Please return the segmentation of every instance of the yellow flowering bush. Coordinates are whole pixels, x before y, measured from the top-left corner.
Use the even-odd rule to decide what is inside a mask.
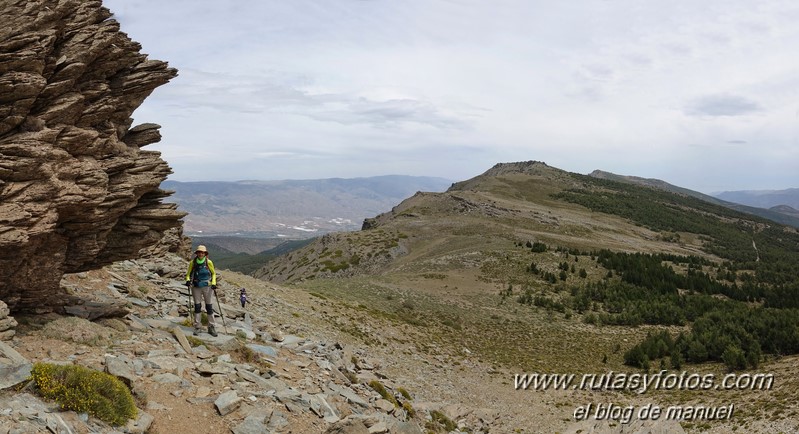
[[[58,365],[46,363],[35,363],[32,369],[31,377],[42,397],[53,400],[59,404],[62,409],[75,411],[79,413],[88,413],[107,423],[114,425],[123,425],[130,419],[136,417],[137,409],[130,391],[124,383],[115,376],[99,371],[76,365]]]

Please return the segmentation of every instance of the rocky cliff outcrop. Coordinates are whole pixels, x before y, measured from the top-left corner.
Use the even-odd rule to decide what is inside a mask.
[[[120,31],[119,25],[99,0],[7,0],[0,3],[0,111],[0,297],[12,311],[52,310],[60,305],[63,298],[58,284],[64,274],[94,269],[119,260],[139,257],[141,250],[157,244],[166,230],[179,227],[182,215],[173,204],[161,203],[168,194],[158,187],[171,171],[158,152],[140,149],[161,139],[156,124],[144,124],[132,127],[132,113],[154,89],[176,76],[176,70],[139,52],[141,47]]]

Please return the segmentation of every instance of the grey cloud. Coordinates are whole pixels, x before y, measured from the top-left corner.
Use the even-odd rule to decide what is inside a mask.
[[[764,23],[758,22],[746,22],[741,25],[742,29],[743,28],[754,34],[767,35],[772,32],[772,28],[768,25]]]
[[[460,107],[451,109],[440,108],[429,102],[413,99],[373,100],[359,96],[341,93],[311,93],[302,88],[309,81],[283,77],[254,77],[214,74],[196,71],[187,71],[185,75],[193,74],[195,79],[174,85],[166,90],[174,106],[190,109],[203,108],[230,113],[248,114],[270,112],[289,113],[318,121],[333,122],[348,125],[368,125],[379,128],[395,127],[404,124],[419,124],[441,129],[465,129],[470,124],[464,119],[473,115],[474,110]]]
[[[661,49],[665,52],[677,57],[686,58],[692,56],[696,50],[687,45],[679,43],[673,43],[669,42],[662,45]]]
[[[572,86],[565,91],[565,95],[579,99],[594,102],[601,101],[606,95],[607,88],[612,85],[617,79],[618,73],[613,67],[607,64],[599,63],[585,63],[573,72]]]
[[[707,95],[696,99],[685,108],[684,113],[693,116],[739,116],[761,111],[762,109],[756,102],[747,98],[741,96],[726,94],[717,94],[715,95]]]
[[[706,41],[712,44],[726,46],[730,45],[732,41],[730,36],[725,34],[719,33],[706,33],[700,36]]]
[[[702,144],[694,143],[690,143],[686,145],[692,148],[699,149],[703,149],[712,150],[716,149],[720,147],[724,147],[735,148],[740,146],[738,145],[745,145],[749,142],[745,140],[729,140],[722,142],[715,142]]]
[[[186,80],[177,80],[163,90],[161,95],[168,97],[172,105],[189,109],[194,108],[207,108],[227,112],[251,113],[260,112],[270,106],[300,105],[309,103],[308,96],[290,85],[281,84],[267,78],[238,76],[226,74],[216,74],[187,69],[180,72]]]
[[[593,80],[606,81],[611,79],[614,77],[614,73],[613,69],[605,65],[594,64],[592,65],[583,65],[583,75],[588,79]]]
[[[600,86],[592,85],[578,85],[565,93],[568,96],[588,101],[595,102],[599,101],[603,98],[603,94],[602,90]]]
[[[587,101],[596,102],[602,100],[604,96],[604,88],[607,83],[607,79],[605,79],[601,76],[596,76],[590,71],[584,67],[579,70],[574,72],[572,80],[571,86],[565,90],[564,94],[569,97]],[[610,72],[606,71],[605,77],[609,76]]]
[[[652,58],[646,55],[638,53],[630,53],[623,56],[626,61],[636,66],[652,66],[653,62]]]
[[[384,101],[376,101],[363,98],[349,99],[345,96],[340,96],[335,104],[330,103],[330,95],[326,104],[322,104],[319,108],[322,110],[310,110],[304,114],[316,120],[334,122],[345,124],[368,124],[378,127],[387,127],[407,123],[427,125],[437,128],[463,128],[467,126],[465,122],[451,116],[444,115],[434,106],[417,100],[405,99],[400,99]]]

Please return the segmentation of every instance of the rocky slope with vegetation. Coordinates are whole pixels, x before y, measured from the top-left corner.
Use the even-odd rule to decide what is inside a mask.
[[[365,221],[363,231],[328,235],[269,264],[257,275],[361,308],[367,317],[405,326],[427,336],[431,346],[455,359],[465,352],[498,370],[565,373],[638,372],[702,372],[722,376],[731,371],[740,373],[777,372],[781,386],[791,382],[793,358],[799,351],[799,316],[795,302],[799,237],[796,229],[687,196],[647,187],[566,172],[539,162],[501,163],[477,178],[454,184],[446,193],[419,193],[399,204],[389,212]],[[684,428],[691,430],[771,432],[769,421],[794,429],[798,423],[789,406],[796,392],[783,390],[731,393],[700,391],[659,392],[633,401],[681,404],[736,403],[737,413],[730,420],[683,421]]]
[[[579,422],[572,419],[575,407],[596,401],[638,406],[645,402],[734,402],[742,405],[754,397],[757,405],[778,416],[799,385],[793,379],[797,358],[787,357],[769,363],[768,369],[781,379],[770,393],[696,395],[689,392],[636,394],[614,391],[568,390],[514,390],[514,377],[525,371],[493,361],[486,341],[441,339],[447,328],[470,335],[482,319],[502,334],[527,326],[497,304],[491,306],[497,320],[449,314],[443,304],[380,282],[362,289],[378,293],[354,292],[348,300],[326,286],[309,289],[266,282],[221,269],[219,294],[225,318],[216,318],[221,334],[192,336],[186,321],[188,298],[181,283],[185,259],[175,256],[118,262],[102,269],[65,276],[61,283],[64,290],[85,301],[73,315],[16,315],[0,348],[12,348],[17,357],[0,356],[5,372],[13,365],[20,374],[0,393],[0,432],[163,433],[429,433],[459,432],[524,433],[619,433],[644,428],[663,433],[685,432],[675,421],[617,423],[592,420]],[[60,409],[57,403],[40,397],[41,391],[24,373],[32,365],[79,366],[113,375],[129,387],[136,408],[135,417],[121,425],[111,425],[89,412]],[[588,332],[598,346],[628,346],[642,331],[607,326],[587,327],[556,316],[523,308],[544,329],[528,330],[527,342],[515,345],[537,347],[532,363],[551,362],[562,355],[584,365],[583,370],[624,370],[618,351],[600,366],[589,354],[599,348],[579,348]],[[751,408],[728,424],[714,425],[687,424],[688,431],[727,432],[737,426],[747,432],[790,432],[795,426],[789,411],[769,421]],[[405,312],[391,313],[390,306],[374,307],[374,296],[391,304],[397,296]],[[237,302],[240,287],[246,287],[252,302],[243,310]],[[575,342],[552,343],[571,335]],[[467,311],[476,312],[475,305],[462,305]],[[706,366],[704,372],[714,372],[718,367]],[[430,307],[442,310],[428,316]],[[560,329],[558,336],[545,336]]]
[[[193,337],[187,318],[187,299],[181,278],[185,262],[174,255],[157,259],[120,262],[104,269],[65,276],[62,282],[64,289],[83,299],[87,308],[72,316],[49,315],[17,316],[8,344],[1,343],[5,362],[11,354],[19,373],[2,386],[17,386],[0,393],[0,432],[93,432],[169,433],[180,432],[211,433],[329,432],[344,433],[421,433],[422,425],[432,429],[454,423],[453,419],[475,431],[486,430],[498,413],[457,406],[450,408],[434,394],[393,375],[398,360],[385,363],[381,355],[333,333],[320,335],[312,318],[322,306],[315,298],[304,293],[258,282],[248,276],[222,272],[219,293],[224,317],[217,318],[220,333],[217,338],[205,333]],[[136,408],[131,419],[122,424],[111,424],[94,412],[90,404],[85,410],[67,411],[77,405],[73,393],[58,402],[68,408],[60,411],[55,403],[39,398],[45,386],[26,377],[33,363],[34,375],[43,366],[81,366],[93,372],[106,372],[121,380],[131,391]],[[243,308],[236,302],[240,285],[247,285],[252,303]],[[80,382],[82,388],[90,388],[96,378],[88,376]]]
[[[447,432],[498,433],[523,432],[616,432],[609,423],[569,424],[569,401],[589,399],[586,393],[555,391],[514,391],[509,384],[514,372],[496,368],[475,356],[468,347],[454,354],[426,334],[356,306],[301,289],[268,283],[222,269],[218,291],[224,317],[218,317],[220,336],[192,335],[187,320],[187,300],[181,277],[185,262],[181,257],[172,256],[120,262],[99,270],[66,275],[61,284],[66,291],[83,300],[83,308],[70,315],[16,315],[0,344],[0,362],[6,375],[0,395],[0,433],[225,433],[443,433]],[[132,406],[103,412],[90,405],[78,410],[69,410],[87,400],[75,402],[74,394],[57,401],[42,398],[44,389],[58,378],[41,373],[60,367],[86,368],[75,384],[101,395],[97,388],[109,381],[96,373],[108,373],[130,392]],[[246,287],[252,302],[242,309],[236,298],[241,287]],[[655,425],[667,433],[683,433],[674,421]]]

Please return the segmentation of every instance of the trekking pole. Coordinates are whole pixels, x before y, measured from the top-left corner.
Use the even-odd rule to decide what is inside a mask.
[[[187,316],[193,323],[192,311],[193,313],[193,305],[192,288],[189,286],[187,286],[188,293],[187,294],[189,303],[188,304],[188,312]]]
[[[222,320],[225,333],[226,334],[228,333],[226,329],[226,327],[225,316],[221,306],[216,290],[213,290],[215,297],[216,297],[217,305],[219,309]]]

